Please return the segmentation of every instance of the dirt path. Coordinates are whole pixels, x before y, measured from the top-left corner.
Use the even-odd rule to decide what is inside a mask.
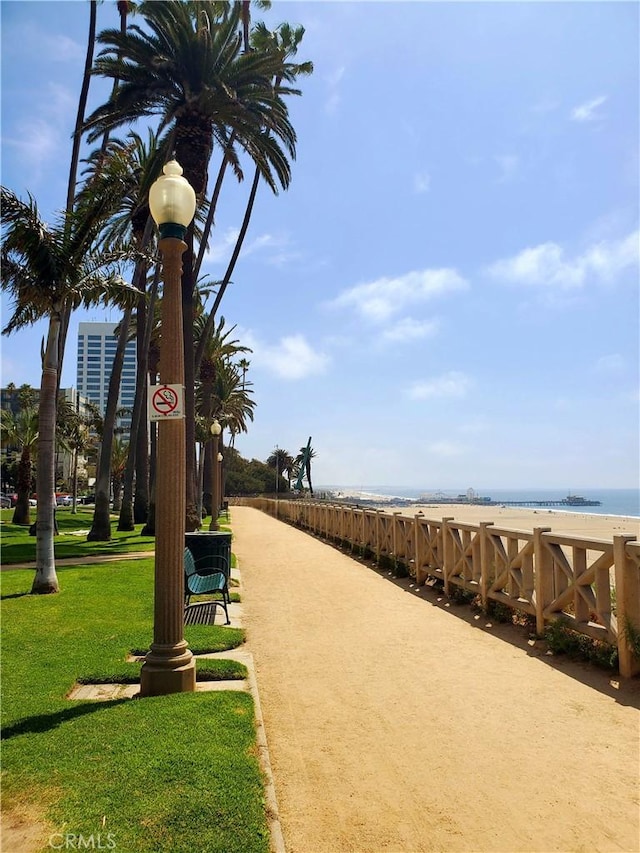
[[[638,769],[640,683],[618,686],[604,672],[546,657],[512,627],[489,625],[465,607],[449,607],[430,590],[414,591],[407,582],[396,583],[314,538],[248,507],[233,507],[234,548],[242,569],[244,618],[254,659],[287,853],[418,853],[422,851],[532,851],[626,851],[639,851]]]

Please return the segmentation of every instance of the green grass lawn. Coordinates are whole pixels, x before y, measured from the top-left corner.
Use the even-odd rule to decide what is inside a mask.
[[[153,551],[155,544],[154,537],[140,535],[143,524],[136,525],[135,531],[117,531],[117,516],[112,516],[111,540],[106,542],[87,542],[86,537],[92,525],[93,517],[93,509],[81,509],[74,515],[69,508],[58,508],[56,515],[59,533],[55,538],[55,559],[113,554],[118,555],[134,551]],[[2,563],[6,565],[14,563],[35,561],[36,537],[29,535],[29,528],[10,524],[14,509],[4,509],[0,514],[2,521]],[[35,511],[32,515],[32,521],[35,521]]]
[[[66,832],[114,843],[117,851],[219,851],[223,853],[265,853],[269,848],[262,779],[256,751],[253,702],[249,693],[231,691],[209,692],[107,702],[66,700],[66,695],[76,682],[137,680],[140,664],[126,662],[127,655],[147,649],[153,633],[153,559],[143,559],[57,568],[61,591],[57,595],[30,596],[33,570],[2,571],[2,717],[3,811],[23,806],[49,824],[52,832]],[[227,649],[243,642],[242,630],[215,626],[186,626],[185,637],[194,653]],[[198,679],[244,677],[244,668],[233,661],[198,661]],[[12,541],[11,525],[3,524],[3,541]]]

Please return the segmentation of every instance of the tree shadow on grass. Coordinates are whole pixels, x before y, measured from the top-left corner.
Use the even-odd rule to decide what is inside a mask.
[[[24,591],[26,592],[23,592],[8,594],[0,596],[0,601],[12,599],[19,598],[30,595],[32,593]]]
[[[115,706],[132,700],[125,698],[107,701],[79,703],[63,710],[28,717],[2,729],[0,740],[7,740],[16,736],[27,734],[42,734],[56,728],[65,723],[84,715],[110,709]]]

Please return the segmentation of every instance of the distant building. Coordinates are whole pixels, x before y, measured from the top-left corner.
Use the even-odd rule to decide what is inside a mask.
[[[56,447],[55,474],[57,484],[63,482],[70,483],[73,469],[73,454],[61,447]],[[16,416],[22,408],[23,389],[10,385],[0,389],[0,407],[4,410],[9,410]],[[74,388],[60,388],[58,398],[59,402],[66,401],[82,416],[88,416],[87,399]],[[18,449],[5,445],[0,452],[0,461],[3,463],[15,457]],[[80,479],[87,478],[87,460],[81,454],[78,458],[78,468]],[[33,406],[37,408],[39,404],[40,388],[29,388],[29,394]]]
[[[118,324],[79,322],[77,353],[77,382],[78,392],[86,397],[98,407],[101,414],[105,414],[109,385],[117,343],[115,332]],[[128,440],[128,433],[130,426],[135,394],[136,370],[136,340],[127,342],[120,385],[118,408],[125,408],[129,410],[128,414],[119,419],[117,424],[123,431],[125,440]]]

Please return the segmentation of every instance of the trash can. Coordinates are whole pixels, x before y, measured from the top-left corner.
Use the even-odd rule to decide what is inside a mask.
[[[231,569],[231,533],[224,531],[202,531],[198,532],[189,532],[185,533],[185,546],[189,548],[196,562],[204,557],[217,556],[222,556],[226,559],[229,570]]]

